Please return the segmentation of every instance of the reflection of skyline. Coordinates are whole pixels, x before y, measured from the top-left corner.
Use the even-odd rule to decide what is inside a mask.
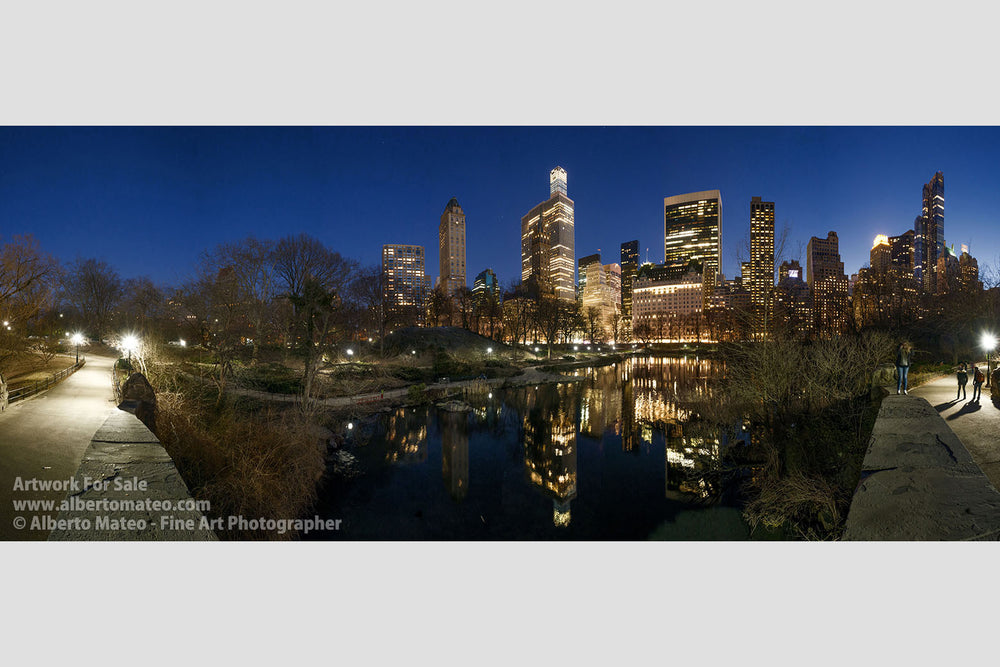
[[[608,424],[612,424],[614,433],[621,436],[623,450],[637,452],[639,441],[651,444],[654,424],[661,426],[683,423],[690,418],[690,411],[680,406],[684,397],[709,397],[708,378],[714,370],[713,362],[696,358],[646,357],[633,357],[611,366],[585,369],[573,373],[578,377],[583,376],[591,378],[582,392],[580,416],[580,432],[600,438]]]
[[[403,464],[422,463],[426,461],[428,456],[427,447],[427,420],[429,416],[421,416],[414,411],[400,408],[389,416],[386,435],[387,442],[392,443],[392,448],[387,452],[386,457],[387,462],[395,464]]]
[[[440,411],[439,416],[441,423],[442,447],[442,475],[444,483],[450,494],[456,500],[461,500],[465,498],[468,492],[469,478],[469,447],[468,418],[465,412]]]
[[[665,456],[665,494],[667,498],[678,498],[686,494],[706,498],[711,495],[711,490],[702,478],[696,474],[713,469],[719,461],[719,440],[701,437],[683,435],[683,427],[679,424],[674,426],[666,439]]]
[[[528,392],[528,404],[524,417],[524,461],[527,478],[553,500],[553,521],[556,526],[568,526],[571,520],[570,503],[577,493],[577,452],[576,447],[577,431],[569,394],[572,386],[568,385],[547,386],[533,392]],[[556,401],[547,400],[554,392]]]

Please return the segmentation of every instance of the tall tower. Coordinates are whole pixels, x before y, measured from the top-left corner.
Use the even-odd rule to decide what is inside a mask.
[[[638,267],[638,239],[621,244],[621,294],[623,339],[631,340],[632,304],[632,290]]]
[[[722,213],[721,194],[719,190],[709,190],[664,198],[664,260],[666,264],[687,262],[694,260],[703,265],[703,304],[708,305],[714,292],[721,265]]]
[[[440,220],[439,231],[439,254],[440,282],[447,295],[454,296],[459,289],[466,286],[466,228],[465,215],[456,198],[452,197],[446,206]]]
[[[558,298],[571,301],[575,299],[575,252],[574,201],[567,196],[567,172],[558,166],[550,172],[550,198],[533,208],[521,220],[522,256],[522,282],[534,276],[542,289],[555,294]]]
[[[938,171],[930,181],[922,187],[922,214],[916,218],[914,226],[914,276],[925,292],[934,293],[936,288],[935,277],[938,260],[944,252],[944,188],[943,173]]]
[[[807,246],[807,281],[813,296],[815,324],[816,333],[821,336],[844,333],[847,326],[848,281],[843,271],[843,265],[839,253],[839,240],[835,231],[829,231],[826,240],[812,236]]]
[[[757,340],[766,338],[768,331],[767,303],[769,294],[774,285],[774,202],[763,202],[760,197],[752,197],[750,208],[750,280],[752,327],[752,332]]]

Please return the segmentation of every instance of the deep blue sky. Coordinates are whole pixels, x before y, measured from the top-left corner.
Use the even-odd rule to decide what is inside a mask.
[[[125,277],[148,275],[158,282],[176,284],[190,275],[202,250],[251,235],[267,239],[304,231],[363,264],[377,264],[384,242],[425,245],[430,276],[438,276],[437,228],[444,205],[455,195],[467,214],[468,282],[482,269],[492,267],[504,285],[520,274],[520,216],[548,196],[548,171],[559,164],[568,171],[570,197],[575,200],[577,258],[601,250],[605,262],[618,261],[620,243],[638,238],[642,258],[663,261],[662,199],[669,195],[720,188],[723,200],[723,266],[727,278],[739,273],[736,257],[748,233],[750,197],[757,195],[776,203],[776,225],[791,227],[786,256],[803,260],[808,237],[837,230],[846,272],[853,273],[866,262],[873,235],[903,233],[920,212],[921,188],[938,169],[944,172],[946,189],[945,232],[947,244],[969,243],[981,266],[996,265],[1000,250],[997,220],[1000,200],[1000,128],[789,127],[522,127],[170,128],[0,127],[0,242],[19,232],[35,234],[45,250],[68,262],[78,256],[106,259]]]

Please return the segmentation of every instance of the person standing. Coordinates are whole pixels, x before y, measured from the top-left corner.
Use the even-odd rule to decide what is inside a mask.
[[[957,400],[966,398],[966,386],[968,381],[967,364],[962,363],[957,373],[958,391],[956,399]]]
[[[973,401],[978,403],[981,395],[981,387],[985,379],[983,372],[973,363],[972,369],[973,375]]]
[[[910,356],[912,348],[910,342],[901,342],[898,348],[896,360],[897,378],[897,395],[901,393],[906,396],[908,387],[908,370],[910,363]]]

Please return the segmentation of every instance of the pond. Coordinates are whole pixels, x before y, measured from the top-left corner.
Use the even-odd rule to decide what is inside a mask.
[[[709,397],[721,367],[717,362],[692,358],[634,357],[616,364],[570,371],[564,383],[491,390],[481,387],[464,392],[465,411],[452,411],[439,407],[401,408],[364,421],[351,430],[343,461],[322,490],[318,513],[325,518],[342,519],[340,532],[315,538],[369,540],[744,540],[749,532],[734,496],[712,475],[728,442],[717,432],[699,433],[689,423],[684,400]]]

